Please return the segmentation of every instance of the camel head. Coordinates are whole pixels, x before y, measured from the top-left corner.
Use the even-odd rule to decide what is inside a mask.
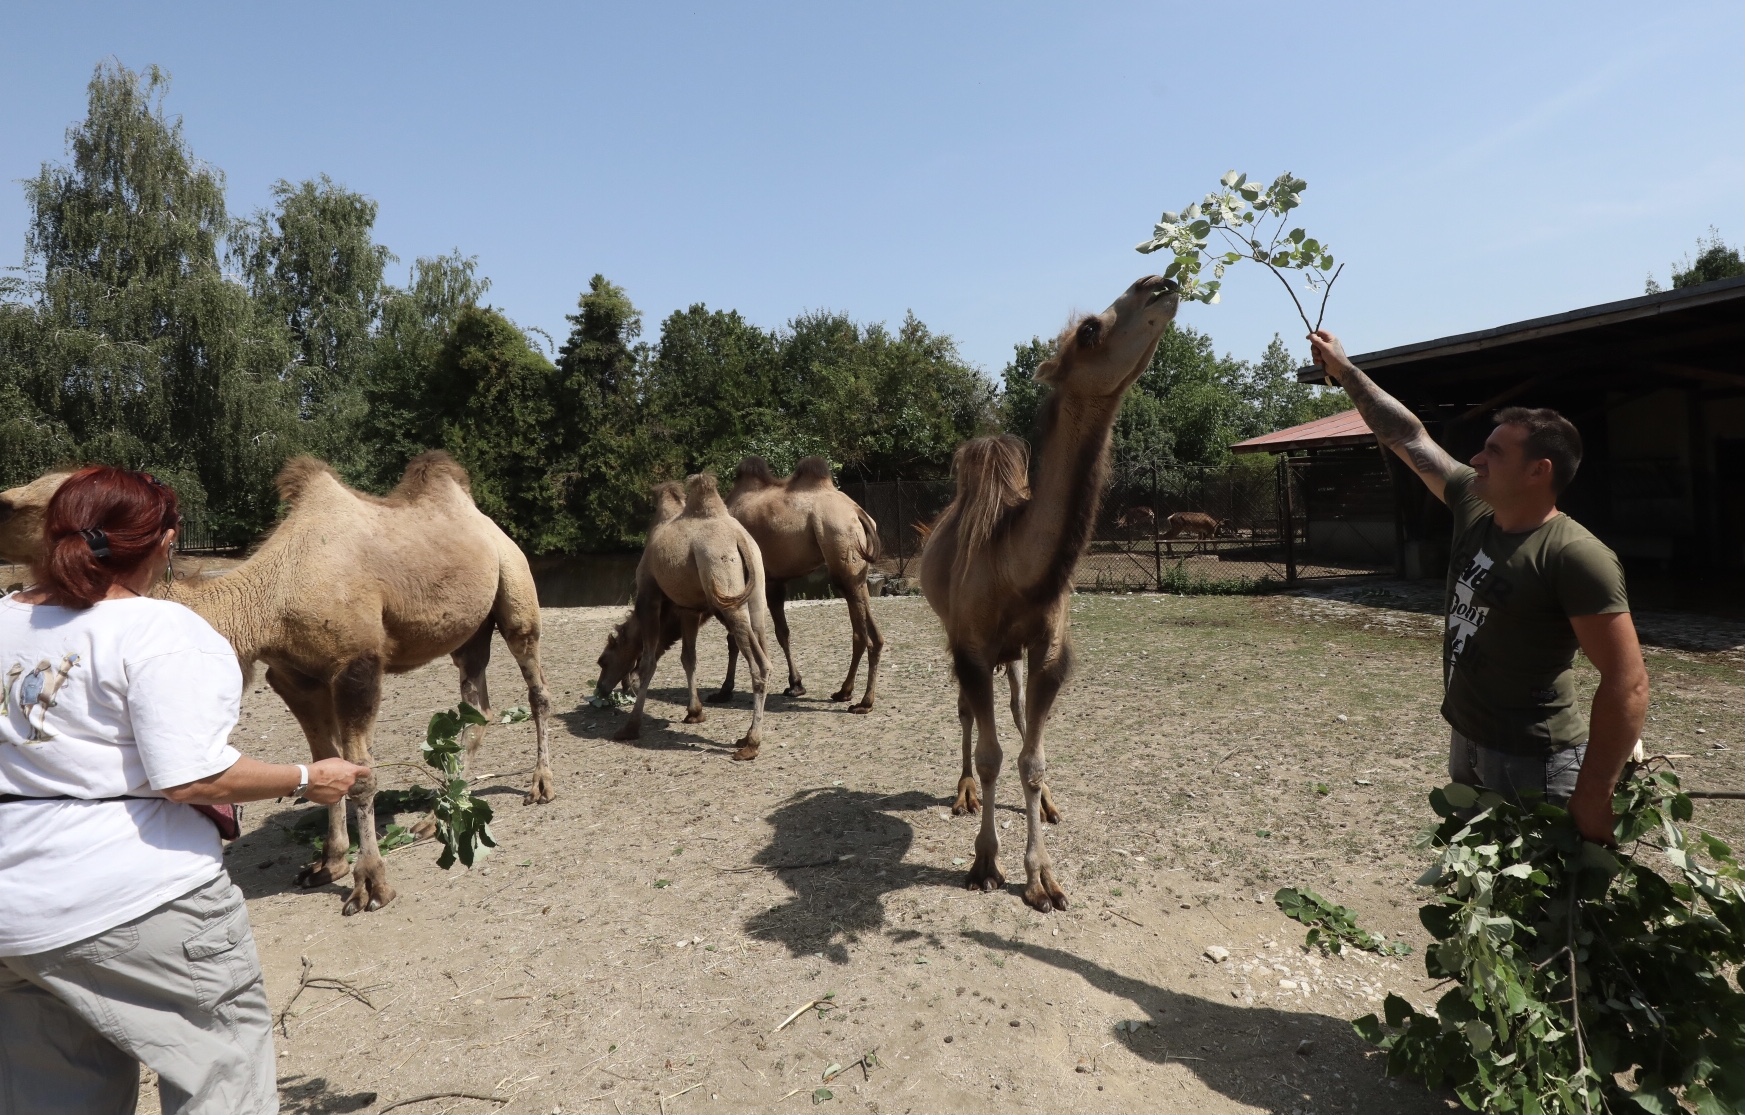
[[[1063,391],[1086,396],[1117,396],[1125,392],[1149,364],[1156,347],[1178,309],[1180,299],[1176,282],[1157,276],[1149,276],[1136,281],[1102,313],[1081,318],[1068,327],[1057,340],[1055,355],[1037,370],[1036,379]]]
[[[71,471],[53,471],[27,484],[0,492],[0,560],[34,566],[44,555],[44,518],[48,501],[70,475]]]
[[[605,647],[597,661],[600,672],[595,688],[596,695],[603,699],[609,696],[614,688],[622,686],[627,693],[635,691],[632,679],[637,662],[641,641],[637,615],[634,612],[609,633]]]

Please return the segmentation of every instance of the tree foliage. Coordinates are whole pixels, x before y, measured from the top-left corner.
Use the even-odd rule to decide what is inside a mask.
[[[1745,260],[1738,249],[1730,247],[1722,240],[1718,228],[1711,226],[1706,237],[1699,237],[1697,243],[1697,257],[1693,260],[1687,255],[1682,264],[1674,264],[1671,269],[1672,289],[1680,289],[1705,283],[1745,275]],[[1646,293],[1653,294],[1664,290],[1651,273],[1646,282]]]

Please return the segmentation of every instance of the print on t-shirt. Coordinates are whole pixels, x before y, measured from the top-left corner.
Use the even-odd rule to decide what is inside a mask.
[[[29,730],[26,742],[44,742],[56,738],[46,727],[47,711],[55,706],[55,698],[81,660],[78,653],[67,653],[57,667],[47,659],[40,660],[34,669],[24,674],[22,664],[14,664],[6,676],[4,689],[0,689],[0,715],[10,715],[10,704],[14,691]]]
[[[1450,675],[1458,660],[1488,616],[1489,607],[1476,602],[1475,593],[1489,577],[1494,563],[1492,558],[1481,547],[1461,572],[1451,600],[1447,621],[1450,637],[1446,664]]]

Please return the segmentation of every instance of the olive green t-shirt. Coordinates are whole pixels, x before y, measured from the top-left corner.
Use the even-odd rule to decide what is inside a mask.
[[[1447,482],[1444,496],[1454,518],[1453,541],[1447,585],[1444,655],[1445,695],[1441,714],[1459,733],[1483,745],[1514,754],[1539,755],[1563,750],[1586,741],[1588,727],[1575,702],[1572,666],[1579,645],[1568,617],[1629,611],[1623,572],[1617,556],[1582,526],[1563,513],[1529,532],[1507,533],[1497,528],[1491,507],[1471,492],[1475,471],[1463,465]]]

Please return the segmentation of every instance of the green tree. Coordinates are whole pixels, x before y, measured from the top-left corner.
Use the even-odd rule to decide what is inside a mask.
[[[476,305],[489,289],[489,281],[477,274],[477,260],[455,252],[444,256],[419,258],[412,267],[407,288],[387,288],[383,294],[378,328],[363,354],[363,411],[357,427],[362,458],[357,464],[365,485],[384,492],[397,482],[408,460],[422,451],[442,445],[442,416],[448,412],[433,391],[430,381],[440,354],[462,312]]]
[[[291,376],[301,416],[306,425],[306,444],[350,478],[367,478],[364,443],[357,437],[365,406],[365,375],[374,327],[381,309],[384,265],[395,257],[372,239],[377,203],[323,177],[294,186],[282,179],[273,186],[275,208],[236,223],[230,235],[230,256],[239,266],[258,305],[285,325],[298,349]]]
[[[3,437],[9,446],[31,440],[24,427],[37,426],[42,448],[6,456],[0,466],[9,481],[43,463],[44,452],[154,470],[176,485],[198,528],[201,517],[218,537],[239,541],[271,522],[278,501],[269,482],[279,462],[300,443],[295,404],[284,375],[292,360],[290,337],[219,267],[218,246],[228,227],[222,174],[193,156],[179,123],[163,113],[168,77],[154,67],[140,74],[110,63],[98,68],[89,84],[87,118],[67,131],[68,165],[47,164],[25,187],[30,211],[25,278],[10,285],[0,325],[0,401],[11,405]]]
[[[1718,228],[1711,226],[1706,237],[1699,237],[1697,243],[1698,253],[1694,261],[1687,255],[1681,265],[1674,263],[1671,269],[1672,289],[1679,289],[1714,281],[1745,275],[1745,262],[1739,250],[1728,246],[1721,237]],[[1653,294],[1663,290],[1651,273],[1646,282],[1646,293]]]
[[[792,440],[792,422],[778,407],[779,346],[776,336],[750,323],[735,311],[710,311],[701,303],[671,314],[662,325],[647,383],[647,410],[661,433],[681,454],[685,473],[710,469],[725,478],[746,454],[765,455],[777,469],[789,468],[798,455],[786,451]]]
[[[1035,379],[1036,372],[1052,353],[1053,343],[1034,336],[1030,341],[1015,345],[1013,356],[1002,371],[998,412],[1002,429],[1033,441],[1039,409],[1048,389]]]

